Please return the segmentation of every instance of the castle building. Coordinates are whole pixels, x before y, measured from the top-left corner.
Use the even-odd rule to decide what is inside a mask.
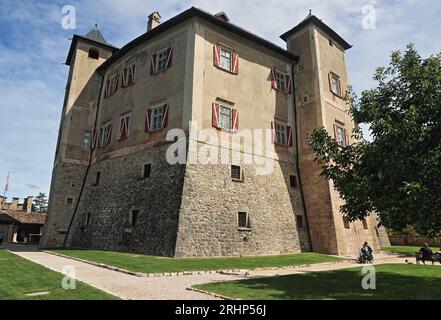
[[[319,176],[320,170],[308,145],[307,135],[315,128],[325,126],[343,148],[352,142],[351,130],[355,127],[342,98],[349,82],[345,52],[352,46],[312,14],[295,27],[281,36],[287,42],[287,51],[233,24],[224,12],[214,15],[193,7],[163,23],[157,11],[149,16],[146,33],[119,49],[107,43],[96,27],[86,36],[74,35],[66,63],[70,70],[61,120],[50,194],[48,216],[41,245],[45,247],[71,247],[121,251],[175,257],[267,255],[311,251],[343,255],[354,254],[366,240],[377,250],[388,241],[384,230],[378,227],[375,214],[362,221],[350,222],[339,211],[342,201],[330,182]],[[247,133],[270,132],[269,142],[249,149],[245,142]],[[198,150],[198,156],[209,152],[212,161],[195,161],[191,150]],[[170,162],[170,156],[184,153],[184,162]],[[234,153],[239,155],[220,162],[221,155]],[[184,148],[173,151],[172,146],[183,141]],[[262,163],[272,169],[262,175]],[[199,133],[210,132],[212,140]]]

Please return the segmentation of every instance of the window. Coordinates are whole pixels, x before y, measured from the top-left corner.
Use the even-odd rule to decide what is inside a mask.
[[[363,227],[365,230],[368,230],[368,224],[366,219],[365,217],[362,221]]]
[[[119,140],[122,141],[127,139],[129,135],[130,116],[131,115],[123,115],[120,121],[120,136]]]
[[[98,170],[95,174],[95,185],[98,185],[100,181],[101,172],[99,171]]]
[[[123,76],[122,85],[123,87],[127,87],[135,83],[135,81],[136,65],[134,64],[130,66],[125,68],[123,72]]]
[[[239,67],[238,54],[234,52],[234,51],[228,48],[224,47],[220,45],[215,45],[214,48],[214,64],[215,66],[232,73],[237,75],[239,71]]]
[[[272,85],[273,89],[286,93],[291,94],[292,90],[291,85],[291,77],[287,74],[283,72],[279,71],[275,69],[272,69],[271,78],[272,76]]]
[[[150,178],[151,173],[151,169],[152,165],[150,164],[146,164],[143,166],[143,170],[142,175],[144,179]]]
[[[349,218],[345,215],[344,217],[343,215],[343,221],[345,229],[350,229],[350,222]]]
[[[89,50],[88,57],[94,59],[99,59],[99,51],[96,49],[92,48]]]
[[[129,225],[133,227],[134,225],[135,227],[139,214],[139,210],[131,210],[129,216]]]
[[[250,223],[248,214],[245,212],[239,212],[238,215],[238,227],[241,229],[250,229]]]
[[[334,94],[340,97],[344,96],[343,95],[342,85],[340,77],[336,75],[333,73],[329,73],[329,79],[330,91]]]
[[[104,125],[100,130],[100,146],[102,147],[108,145],[111,141],[112,128],[112,124],[109,123],[109,124]]]
[[[304,228],[304,217],[301,215],[297,215],[296,218],[296,223],[298,228]]]
[[[334,131],[335,139],[336,143],[340,146],[345,147],[347,146],[348,138],[346,133],[346,129],[342,126],[338,124],[334,124]]]
[[[171,48],[167,48],[159,51],[152,55],[151,68],[151,74],[155,74],[165,70],[171,67],[172,61],[173,49]]]
[[[241,166],[233,165],[231,167],[231,177],[233,180],[234,181],[242,181],[243,179],[243,175]]]
[[[104,92],[105,97],[108,97],[112,95],[117,91],[118,87],[119,77],[119,73],[117,73],[109,78],[106,82],[105,89],[105,94]]]
[[[146,132],[159,130],[167,127],[168,123],[168,116],[169,106],[168,104],[164,104],[155,107],[151,109],[147,110],[146,123]]]
[[[276,140],[277,144],[286,145],[287,143],[287,137],[286,130],[286,126],[279,124],[281,123],[276,123]]]
[[[84,132],[83,143],[83,149],[86,150],[91,150],[92,148],[92,144],[93,136],[92,131],[88,130]]]
[[[290,187],[293,188],[297,188],[298,184],[297,176],[295,175],[290,175]]]
[[[66,197],[65,203],[66,205],[71,206],[73,203],[73,198],[72,197],[68,197],[67,199]]]
[[[292,128],[280,122],[276,121],[271,123],[271,125],[273,133],[273,143],[280,145],[289,146],[293,146]]]
[[[224,103],[213,103],[213,126],[219,129],[230,131],[238,131],[238,111],[231,106]]]

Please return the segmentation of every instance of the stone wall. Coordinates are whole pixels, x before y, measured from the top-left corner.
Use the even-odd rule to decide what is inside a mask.
[[[390,237],[389,235],[390,243],[391,245],[402,246],[423,246],[427,242],[430,246],[441,247],[441,237],[435,237],[433,238],[417,236],[399,236],[391,235]]]
[[[91,166],[69,238],[70,247],[129,252],[161,256],[170,256],[174,255],[185,167],[181,165],[169,165],[165,160],[165,152],[168,145],[162,145],[125,156],[104,159]],[[129,215],[132,210],[138,210],[139,214],[135,226],[129,226]],[[142,177],[144,164],[152,164],[151,177],[146,179]],[[96,184],[96,174],[99,170],[101,180]],[[90,214],[89,225],[85,222]]]
[[[309,249],[309,242],[307,237],[306,228],[299,231],[302,236],[300,242],[296,222],[296,215],[303,215],[299,189],[290,188],[289,181],[289,175],[294,173],[294,165],[289,162],[284,163],[274,160],[275,167],[273,174],[265,176],[256,175],[254,165],[243,165],[244,177],[243,182],[231,181],[231,165],[188,165],[186,171],[176,251],[176,257],[191,256],[242,256],[284,254],[298,252]],[[237,219],[238,212],[245,212],[249,214],[250,224],[250,230],[239,230]]]

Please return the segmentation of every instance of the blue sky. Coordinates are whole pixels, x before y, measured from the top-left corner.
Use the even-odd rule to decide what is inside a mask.
[[[2,195],[7,172],[11,171],[9,196],[23,197],[49,191],[54,153],[68,70],[64,63],[73,33],[85,34],[97,23],[108,42],[120,47],[145,31],[148,13],[159,10],[164,21],[193,5],[213,13],[225,11],[233,22],[283,47],[284,43],[278,37],[306,17],[309,9],[354,46],[348,53],[351,83],[358,93],[375,85],[371,78],[376,67],[387,64],[391,51],[405,48],[406,44],[413,42],[424,57],[441,51],[441,25],[438,21],[441,14],[441,2],[437,0],[332,0],[328,1],[316,0],[214,0],[208,1],[154,0],[78,0],[74,1],[0,0],[0,191]],[[67,4],[76,8],[76,30],[64,30],[61,25],[62,9]],[[372,30],[362,28],[362,7],[371,4],[376,10],[376,28]]]

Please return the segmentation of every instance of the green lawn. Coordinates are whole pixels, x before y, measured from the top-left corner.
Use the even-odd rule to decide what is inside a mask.
[[[319,272],[285,276],[198,285],[193,287],[227,296],[247,300],[311,300],[326,299],[339,300],[352,299],[356,300],[363,299],[379,299],[383,300],[398,299],[412,300],[423,299],[441,299],[441,267],[410,265],[381,265],[376,267],[376,290],[363,290],[361,285],[362,277],[361,268],[346,269],[324,272]]]
[[[64,290],[61,285],[64,275],[51,270],[22,258],[3,249],[0,249],[0,300],[102,300],[119,299],[108,294],[76,280],[76,289],[72,290]],[[33,297],[26,296],[27,293],[49,292],[48,295]]]
[[[409,255],[413,255],[420,250],[421,247],[405,246],[393,246],[391,247],[384,247],[380,249],[383,251],[385,251],[397,253]],[[439,249],[440,248],[433,247],[431,248],[434,253],[438,251]]]
[[[342,259],[325,255],[313,253],[304,253],[288,255],[274,256],[250,257],[203,258],[186,258],[178,259],[157,257],[114,252],[87,250],[63,250],[53,250],[54,252],[70,256],[117,267],[134,272],[151,273],[198,271],[234,269],[251,269],[267,267],[278,267],[340,261]]]

